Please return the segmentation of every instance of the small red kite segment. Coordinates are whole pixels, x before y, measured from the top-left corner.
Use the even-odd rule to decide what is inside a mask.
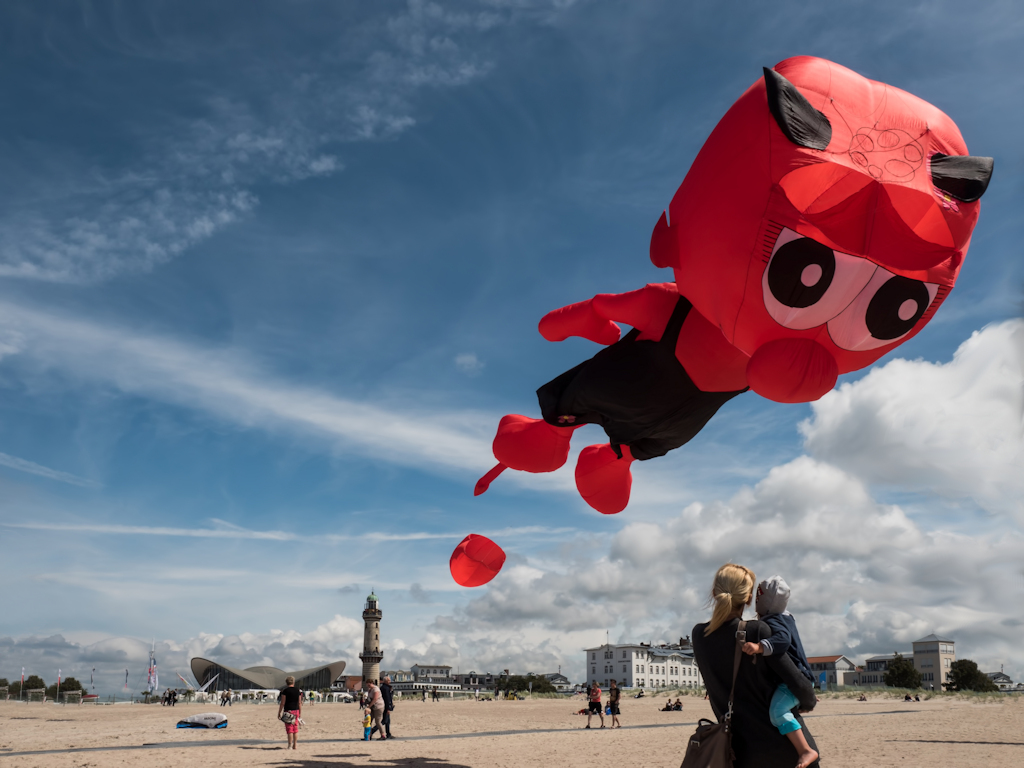
[[[812,403],[834,388],[838,375],[863,369],[917,334],[928,323],[952,290],[966,254],[993,167],[992,158],[971,156],[955,123],[936,107],[912,95],[823,59],[795,56],[769,69],[734,103],[707,140],[652,234],[649,256],[656,267],[673,269],[673,279],[620,294],[602,294],[549,312],[540,320],[539,333],[552,343],[579,336],[604,346],[596,355],[544,384],[537,392],[541,419],[512,414],[501,419],[492,448],[498,464],[476,484],[477,496],[506,468],[534,473],[555,471],[567,461],[573,431],[587,423],[602,426],[609,440],[580,452],[575,474],[580,495],[593,509],[612,515],[627,507],[631,490],[631,462],[657,458],[691,441],[725,403],[749,390],[777,403]],[[623,337],[620,324],[633,327]]]
[[[455,549],[450,560],[450,569],[454,580],[460,585],[466,587],[476,587],[487,583],[493,579],[501,569],[506,559],[504,551],[493,541],[481,535],[469,534]]]

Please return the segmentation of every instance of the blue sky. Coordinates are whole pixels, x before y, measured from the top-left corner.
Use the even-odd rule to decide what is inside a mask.
[[[156,637],[165,668],[185,670],[190,653],[289,667],[344,657],[358,667],[359,613],[369,588],[382,597],[386,668],[426,661],[478,669],[566,670],[582,678],[582,647],[604,640],[671,640],[700,620],[713,568],[731,558],[789,578],[808,651],[863,656],[903,649],[931,630],[956,636],[961,654],[1024,675],[1012,638],[1021,619],[1004,611],[1024,597],[1021,569],[1021,306],[1024,277],[1020,127],[1024,121],[1024,16],[1015,3],[742,3],[738,10],[696,4],[489,0],[480,2],[5,3],[0,14],[0,524],[3,625],[0,676],[99,668],[103,687],[117,688],[117,670],[144,666],[146,644]],[[764,67],[797,53],[822,56],[930,100],[956,120],[973,154],[995,156],[995,175],[957,288],[925,331],[814,407],[775,405],[749,394],[729,404],[692,445],[636,469],[634,503],[619,517],[597,516],[575,495],[570,468],[549,477],[504,475],[484,497],[472,497],[473,482],[493,463],[488,447],[498,418],[509,411],[536,415],[535,388],[594,352],[589,341],[544,342],[536,321],[553,307],[670,278],[646,257],[650,232],[711,128]],[[493,534],[510,557],[491,586],[467,592],[451,583],[446,558],[468,532]]]

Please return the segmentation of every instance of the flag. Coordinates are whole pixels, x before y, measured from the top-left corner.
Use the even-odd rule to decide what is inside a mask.
[[[58,669],[58,679],[57,683],[58,687],[59,688],[61,681],[61,676],[62,674],[61,669]]]
[[[125,671],[125,690],[128,690],[128,684],[129,672],[127,668]]]
[[[95,668],[92,668],[90,676],[90,686],[94,688],[94,678]]]
[[[187,680],[180,675],[180,673],[176,673],[180,680],[190,689],[194,688],[193,687]]]

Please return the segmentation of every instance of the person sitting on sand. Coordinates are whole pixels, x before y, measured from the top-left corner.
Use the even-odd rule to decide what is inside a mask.
[[[812,683],[813,677],[793,616],[786,610],[791,591],[781,576],[773,576],[757,585],[755,608],[760,619],[772,629],[772,636],[757,643],[745,643],[742,650],[749,655],[761,654],[766,656],[787,654],[796,667]],[[773,694],[770,707],[770,720],[782,735],[786,735],[798,752],[797,768],[806,768],[818,760],[819,755],[808,743],[802,731],[802,727],[791,712],[800,702],[785,683],[781,683]]]
[[[683,709],[683,705],[680,698],[678,698],[673,706],[673,711],[682,711]]]
[[[910,694],[906,692],[904,699],[905,702],[910,702],[913,700]]]
[[[668,712],[673,711],[673,703],[670,698],[663,707],[658,711]]]
[[[857,700],[857,701],[861,702],[865,702],[868,700],[865,694],[861,693]]]

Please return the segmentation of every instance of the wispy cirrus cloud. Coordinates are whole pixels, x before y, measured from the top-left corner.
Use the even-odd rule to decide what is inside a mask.
[[[482,474],[494,464],[490,446],[499,415],[467,410],[419,410],[406,404],[392,407],[383,395],[374,402],[360,401],[276,377],[235,350],[196,345],[170,338],[140,333],[130,329],[40,312],[17,304],[0,302],[0,322],[18,333],[23,341],[17,360],[29,371],[58,371],[76,381],[187,408],[240,427],[291,431],[317,438],[338,451],[366,454],[387,462],[448,473]],[[575,490],[571,472],[542,475],[507,473],[512,481],[547,489]]]
[[[324,542],[329,543],[356,541],[371,542],[396,542],[444,539],[458,539],[466,534],[459,532],[408,531],[400,533],[381,531],[370,531],[357,534],[313,534],[306,535],[292,532],[271,530],[265,531],[247,529],[237,526],[225,524],[217,528],[183,528],[179,527],[57,522],[41,522],[0,523],[0,527],[29,530],[75,533],[87,533],[144,536],[247,540]],[[521,537],[543,537],[576,532],[573,527],[520,526],[482,532],[485,536],[506,538]]]
[[[86,488],[99,488],[100,483],[65,472],[53,469],[21,458],[4,453],[0,453],[0,465],[18,471],[34,475],[58,482]]]
[[[311,51],[300,37],[271,70],[261,57],[233,60],[234,80],[219,81],[211,66],[208,86],[176,104],[176,114],[127,111],[123,122],[141,125],[116,162],[101,163],[89,145],[68,149],[77,162],[47,168],[37,156],[22,169],[32,188],[11,199],[0,217],[0,276],[58,282],[87,282],[106,279],[120,273],[149,270],[252,214],[259,204],[257,186],[293,183],[342,171],[344,149],[353,143],[393,138],[416,125],[416,97],[425,90],[458,88],[485,77],[493,66],[485,35],[499,27],[534,22],[560,10],[561,3],[469,4],[456,11],[432,2],[409,0],[405,8],[388,16],[370,16],[351,24],[329,16],[338,24],[337,34]],[[190,64],[217,57],[216,48],[189,47]],[[141,56],[144,46],[119,46],[120,52]],[[244,23],[231,30],[243,38],[249,31]],[[11,162],[19,162],[17,146],[10,144]]]

